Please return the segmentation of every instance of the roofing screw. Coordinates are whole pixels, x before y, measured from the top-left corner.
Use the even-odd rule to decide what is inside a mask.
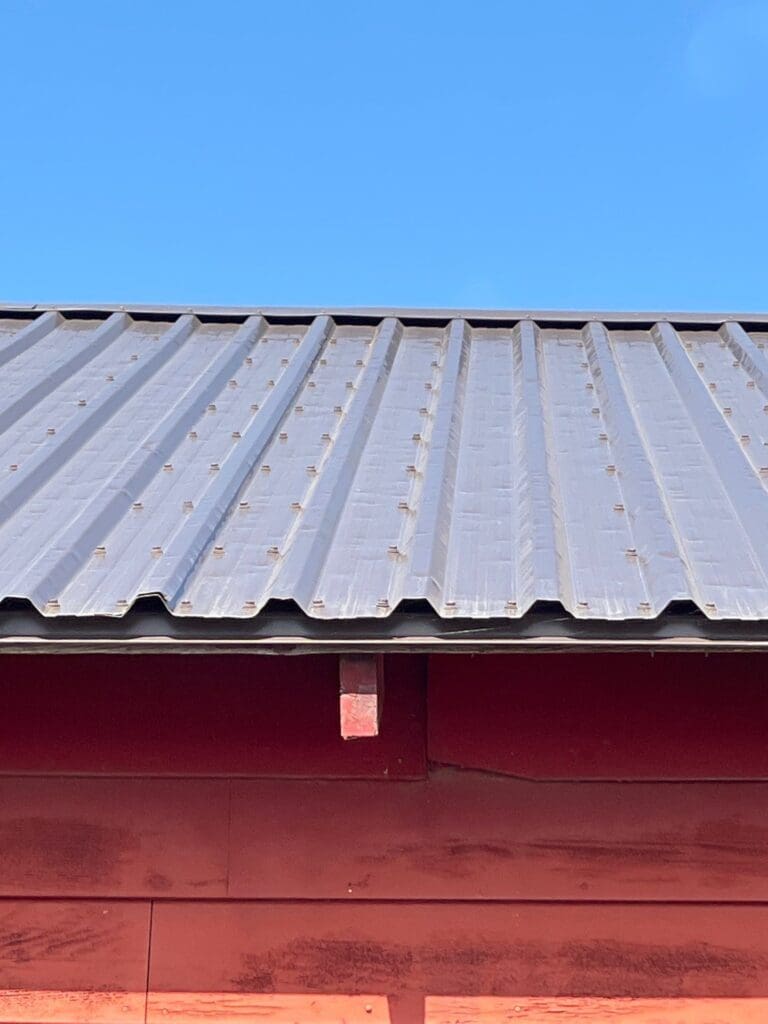
[[[171,463],[165,463],[162,469],[166,472],[172,472],[173,470],[173,464]]]
[[[419,414],[422,416],[427,416],[429,415],[429,411],[427,407],[421,407],[419,410]]]
[[[300,502],[296,501],[293,501],[290,506],[291,510],[298,513],[302,511],[302,506]]]
[[[593,407],[591,410],[591,414],[594,416],[599,417],[600,415],[600,411],[599,407]]]
[[[321,440],[326,443],[331,443],[332,439],[330,434],[328,433],[323,433],[321,436]]]
[[[237,507],[239,508],[241,512],[247,512],[250,507],[251,507],[250,502],[246,501],[241,501]]]
[[[281,361],[281,366],[286,367],[288,366],[289,360],[286,358],[282,358]]]
[[[154,546],[151,550],[152,556],[156,558],[162,556],[163,552],[162,547],[158,546]]]
[[[209,468],[211,472],[217,472],[220,470],[220,466],[218,463],[214,462],[215,463],[211,463]]]
[[[627,558],[632,559],[636,559],[638,556],[637,549],[633,548],[628,548],[625,553]]]
[[[364,360],[358,358],[355,362],[355,366],[358,367],[363,367],[364,365]]]
[[[56,432],[55,428],[51,427],[49,427],[46,432],[48,436],[54,436]]]
[[[250,366],[254,365],[253,364],[253,360],[251,356],[247,356],[244,361],[245,365]]]
[[[337,345],[337,339],[335,336],[330,339],[329,344],[332,345]],[[298,339],[295,339],[295,344],[298,344]]]
[[[17,471],[19,467],[18,464],[14,463],[15,464],[10,464],[9,468],[11,472],[13,472]]]
[[[589,365],[588,362],[581,362],[580,366],[582,367],[580,368],[587,370]]]
[[[749,444],[751,439],[749,435],[744,434],[740,436],[740,440],[742,444],[743,445],[747,445]]]
[[[267,553],[270,557],[274,557],[276,558],[280,556],[280,552],[278,546],[271,546],[267,549]]]
[[[85,407],[87,404],[86,400],[81,398],[77,402],[77,406],[80,407]]]
[[[355,385],[353,381],[346,381],[346,382],[345,386],[347,390],[354,390]]]
[[[577,607],[582,610],[585,610],[589,608],[589,603],[586,601],[578,601],[577,603]]]
[[[456,609],[457,605],[455,600],[444,601],[444,609],[449,612],[453,613]]]
[[[116,606],[120,608],[128,608],[128,603],[127,599],[118,599],[116,602]],[[55,603],[58,605],[58,602]]]
[[[590,382],[586,382],[586,390],[591,391],[595,390],[594,389],[594,383]]]
[[[228,381],[228,385],[230,389],[234,389],[237,388],[238,384],[237,380],[233,378]]]
[[[505,607],[509,611],[516,611],[518,607],[517,601],[513,600],[507,600]]]
[[[760,467],[760,468],[759,472],[761,476],[768,476],[768,466],[763,466],[765,467]]]
[[[381,599],[377,601],[377,608],[383,610],[388,610],[390,607],[389,601],[386,599]]]
[[[243,605],[244,610],[249,610],[247,611],[255,610],[257,606],[256,601],[252,600],[246,600]]]
[[[320,609],[324,607],[324,600],[319,598],[312,600],[311,604],[313,608]]]
[[[403,553],[399,549],[397,545],[390,545],[388,548],[388,552],[389,556],[398,559],[403,557]]]
[[[108,382],[114,382],[114,375],[110,374],[108,374],[104,379]]]
[[[419,443],[422,441],[422,437],[420,433],[414,433],[412,436],[412,441]]]
[[[317,474],[317,470],[316,466],[312,465],[308,466],[307,467],[307,473],[311,476],[316,476]]]
[[[182,510],[186,513],[193,511],[194,505],[191,500],[188,499],[183,501]]]
[[[143,508],[143,504],[141,501],[137,501],[132,504],[132,509],[135,511],[141,511]]]
[[[731,416],[732,414],[732,408],[730,407],[724,407],[723,410],[723,414],[726,416]]]
[[[231,436],[233,440],[239,440],[243,437],[240,431],[233,431]]]
[[[261,472],[266,473],[268,473],[267,474],[271,472],[271,468],[268,464],[264,464],[261,468]]]
[[[180,604],[180,608],[186,611],[191,609],[192,605],[191,600],[183,600]]]
[[[438,360],[432,360],[431,363],[431,367],[434,368],[439,368],[440,364]]]
[[[599,440],[602,442],[606,442],[608,441],[608,437],[607,433],[603,432],[598,435]]]
[[[403,500],[400,500],[397,506],[398,510],[406,512],[410,512],[410,507],[407,501]]]
[[[738,359],[734,359],[736,360],[733,360],[732,365],[734,368],[738,368],[740,366],[740,362]]]
[[[761,350],[765,348],[765,344],[763,342],[759,342],[757,345],[758,349],[762,349]]]
[[[410,464],[406,466],[406,473],[409,475],[417,475],[417,469],[415,465]]]
[[[705,365],[703,361],[698,361],[696,364],[697,368],[701,370],[702,368],[703,370]]]
[[[692,349],[693,345],[691,341],[686,341],[684,344],[685,348],[689,350]]]
[[[327,364],[327,359],[322,357],[319,361],[319,365],[324,366],[328,365]],[[287,360],[286,363],[287,365]]]
[[[284,442],[288,440],[288,436],[287,432],[282,431],[284,432],[280,432],[279,437],[280,442]]]
[[[95,557],[104,557],[106,554],[106,548],[104,545],[100,545],[95,548],[94,553]]]
[[[429,391],[432,390],[432,382],[428,381],[424,383],[425,390]]]
[[[253,403],[250,408],[252,412],[255,412],[259,411],[259,404],[257,403]]]
[[[612,475],[616,473],[616,469],[615,465],[610,465],[606,466],[606,472],[610,475]]]
[[[622,513],[626,510],[624,504],[620,503],[616,503],[613,507],[614,511],[618,513]]]
[[[262,344],[267,344],[269,339],[266,337],[262,337],[260,340]]]
[[[717,390],[717,384],[714,382],[710,382],[708,385],[709,391],[713,392]]]
[[[134,353],[130,355],[130,361],[137,361],[138,359],[138,354]]]
[[[308,380],[307,387],[312,389],[316,388],[316,381],[312,380]]]
[[[752,389],[756,388],[755,381],[753,380],[748,380],[746,384],[747,388]]]
[[[271,388],[275,386],[275,382],[274,379],[270,379],[267,381],[267,385],[270,389]]]
[[[188,433],[188,438],[193,441],[198,439],[198,435],[197,431],[193,430]]]
[[[339,415],[343,415],[343,410],[342,406],[337,405],[336,407],[335,405],[333,410],[335,414]]]
[[[767,414],[768,414],[768,404],[767,404],[763,406],[763,412]]]
[[[704,606],[705,610],[711,612],[717,612],[717,607],[714,602],[707,602]]]
[[[224,546],[218,545],[213,547],[213,553],[214,557],[220,558],[224,555],[225,551]]]
[[[215,413],[217,409],[215,403],[210,403],[207,407],[207,411],[210,413]]]
[[[60,605],[59,601],[54,599],[55,600],[50,600],[45,603],[45,610],[48,612],[58,612],[60,609]]]
[[[651,605],[648,601],[643,601],[638,604],[638,611],[644,614],[649,614],[652,610]]]
[[[296,405],[294,409],[295,412],[299,414],[304,412],[304,405]]]

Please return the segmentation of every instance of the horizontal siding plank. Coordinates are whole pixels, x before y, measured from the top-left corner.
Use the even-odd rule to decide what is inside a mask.
[[[125,775],[313,777],[394,779],[423,777],[426,773],[425,727],[426,657],[395,655],[385,657],[386,707],[378,737],[350,743],[343,740],[339,726],[339,656],[268,657],[202,655],[190,658],[158,654],[148,658],[91,654],[50,660],[50,656],[0,657],[0,773]]]
[[[266,1022],[270,1024],[391,1024],[387,998],[380,996],[349,996],[339,995],[317,996],[269,994],[177,992],[160,995],[151,993],[148,1000],[146,1024],[168,1024],[169,1020],[177,1024],[195,1024],[203,1021],[207,1024],[241,1024],[252,1021]]]
[[[410,903],[229,903],[180,901],[155,904],[149,986],[155,1008],[170,1008],[174,993],[395,994],[413,992],[436,996],[569,996],[655,998],[700,997],[739,998],[768,996],[768,907],[747,906]]]
[[[1,901],[0,906],[0,1019],[4,1022],[36,1022],[40,1024],[144,1024],[150,923],[149,903],[97,901]]]
[[[768,779],[768,703],[765,699],[765,662],[760,652],[743,654],[637,653],[578,654],[494,656],[432,655],[429,661],[428,706],[428,754],[431,762],[542,780],[745,780]]]
[[[0,776],[0,896],[101,896],[124,897],[163,896],[226,896],[228,797],[228,783],[223,780],[192,780]]]
[[[667,1000],[573,999],[506,999],[500,998],[460,999],[427,998],[424,1024],[516,1024],[521,1021],[527,1024],[616,1024],[764,1024],[768,1017],[768,999],[671,999]]]
[[[428,781],[386,786],[363,782],[236,780],[232,784],[230,896],[238,898],[636,900],[690,900],[723,901],[768,900],[768,784],[535,783],[481,773],[444,769],[431,772]]]

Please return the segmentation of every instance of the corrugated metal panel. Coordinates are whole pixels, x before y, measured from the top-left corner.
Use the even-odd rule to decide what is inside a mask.
[[[364,314],[301,316],[226,313],[34,311],[0,311],[0,597],[28,598],[46,615],[122,615],[140,595],[160,594],[175,614],[208,617],[252,617],[271,599],[293,599],[311,616],[326,618],[385,616],[404,599],[426,599],[442,617],[520,617],[538,600],[559,601],[576,617],[599,619],[655,618],[671,601],[692,600],[709,618],[768,619],[768,334],[761,323],[682,318],[648,323],[638,315],[611,320],[454,318]]]

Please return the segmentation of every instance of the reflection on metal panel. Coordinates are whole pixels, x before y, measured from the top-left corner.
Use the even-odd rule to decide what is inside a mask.
[[[122,615],[140,595],[160,595],[176,615],[250,618],[271,599],[293,599],[310,616],[329,619],[387,616],[403,600],[427,600],[445,618],[518,618],[539,601],[560,601],[573,616],[589,619],[655,618],[673,601],[692,601],[711,619],[768,619],[768,336],[760,323],[682,319],[679,330],[670,322],[478,317],[266,314],[49,310],[44,312],[0,311],[0,597],[26,598],[47,615]]]

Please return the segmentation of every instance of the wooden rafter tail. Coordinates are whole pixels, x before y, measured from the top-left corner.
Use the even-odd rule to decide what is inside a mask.
[[[341,655],[339,661],[340,687],[340,724],[341,734],[344,739],[370,738],[378,736],[380,727],[384,692],[383,659],[381,655]]]

